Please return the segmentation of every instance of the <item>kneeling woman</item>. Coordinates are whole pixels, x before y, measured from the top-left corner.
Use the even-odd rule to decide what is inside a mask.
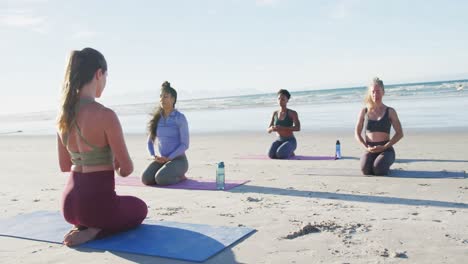
[[[169,82],[163,82],[160,95],[160,103],[148,125],[149,132],[148,145],[149,154],[155,159],[142,174],[142,182],[146,185],[171,185],[182,181],[186,179],[185,174],[188,169],[188,162],[185,153],[189,146],[189,135],[188,124],[184,114],[175,109],[175,105],[177,98],[177,93],[175,89],[171,87]],[[157,138],[158,144],[159,156],[155,154],[154,147],[154,143]]]
[[[99,238],[136,227],[141,224],[147,214],[147,205],[141,199],[131,196],[120,196],[115,193],[115,186],[114,171],[124,178],[133,172],[133,164],[128,153],[119,119],[114,111],[95,101],[95,98],[100,98],[106,85],[107,75],[107,64],[103,55],[95,49],[87,48],[79,51],[72,51],[63,82],[61,111],[58,117],[58,148],[60,169],[65,172],[71,171],[67,184],[63,192],[62,203],[62,210],[65,220],[75,226],[64,237],[64,244],[68,246],[76,246],[94,239]]]
[[[297,146],[297,142],[294,136],[293,131],[300,131],[300,123],[297,112],[291,109],[287,109],[287,104],[291,96],[287,90],[282,89],[277,92],[278,97],[277,98],[280,109],[275,111],[274,110],[271,120],[270,124],[267,130],[268,133],[275,132],[277,133],[278,139],[272,143],[268,153],[268,156],[273,159],[285,159],[289,158],[294,155],[294,151]]]
[[[383,97],[385,93],[383,81],[378,78],[374,78],[373,82],[368,88],[367,94],[365,98],[366,107],[360,111],[357,122],[355,132],[355,137],[360,144],[367,150],[361,158],[361,170],[364,175],[388,175],[391,166],[395,160],[395,152],[393,147],[403,136],[403,132],[396,110],[383,104]],[[365,123],[366,128],[365,141],[362,136],[362,131]],[[391,126],[393,126],[395,133],[390,140],[390,134]]]

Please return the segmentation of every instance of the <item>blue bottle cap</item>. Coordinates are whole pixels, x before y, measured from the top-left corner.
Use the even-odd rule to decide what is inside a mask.
[[[218,167],[220,168],[224,168],[224,161],[223,163],[222,161],[218,163]]]

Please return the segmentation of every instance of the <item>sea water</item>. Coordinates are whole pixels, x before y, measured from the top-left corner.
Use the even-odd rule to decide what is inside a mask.
[[[389,85],[385,89],[384,103],[396,109],[401,122],[404,129],[433,129],[468,128],[468,117],[466,113],[468,108],[468,80]],[[272,112],[278,108],[275,91],[274,93],[185,100],[178,101],[176,107],[188,118],[190,133],[196,133],[238,131],[265,131],[269,124]],[[297,111],[301,122],[302,131],[353,130],[360,109],[364,107],[363,100],[366,91],[366,87],[343,88],[292,92],[288,107]],[[0,134],[56,134],[55,121],[56,111],[7,115],[0,115]],[[146,133],[146,126],[156,102],[146,102],[121,105],[110,105],[117,113],[125,133]]]

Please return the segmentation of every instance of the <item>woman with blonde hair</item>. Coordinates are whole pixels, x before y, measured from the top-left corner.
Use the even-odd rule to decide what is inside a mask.
[[[383,98],[385,93],[383,81],[378,78],[374,78],[371,84],[368,88],[365,100],[366,106],[360,111],[355,129],[355,138],[367,150],[361,158],[361,170],[364,175],[387,175],[391,166],[395,160],[395,152],[393,147],[403,136],[403,132],[400,121],[396,112],[393,108],[386,106],[383,102]],[[390,139],[390,133],[392,125],[395,133]],[[362,133],[364,125],[366,129],[364,139]]]
[[[103,55],[97,50],[90,48],[86,48],[80,51],[76,50],[71,53],[63,82],[61,111],[58,117],[58,152],[60,168],[64,172],[71,172],[62,197],[62,210],[65,220],[75,226],[64,237],[64,244],[68,246],[76,246],[91,240],[136,227],[141,224],[147,214],[147,206],[142,200],[131,196],[118,196],[115,192],[114,170],[121,176],[125,177],[132,173],[133,165],[128,153],[119,119],[113,111],[94,100],[101,97],[106,84],[107,76],[107,64]]]

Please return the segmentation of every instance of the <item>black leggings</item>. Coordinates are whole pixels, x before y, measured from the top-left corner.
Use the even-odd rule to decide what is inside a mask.
[[[379,175],[377,176],[386,175],[389,173],[390,167],[395,161],[395,152],[392,146],[384,151],[379,153],[372,153],[367,151],[361,158],[361,170],[364,175]],[[381,145],[381,146],[385,145],[388,141],[381,142],[365,142],[369,146],[376,146]]]

